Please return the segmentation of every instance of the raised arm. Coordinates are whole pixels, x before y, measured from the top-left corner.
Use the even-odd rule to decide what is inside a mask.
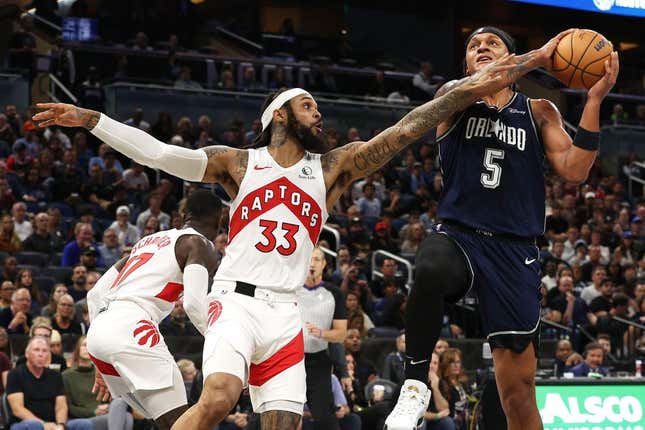
[[[84,127],[113,148],[139,163],[149,167],[159,169],[185,180],[198,182],[219,182],[226,187],[227,192],[231,191],[231,185],[238,185],[246,167],[246,151],[223,146],[215,146],[194,150],[163,143],[147,133],[137,128],[129,126],[114,120],[102,113],[68,104],[54,103],[41,103],[36,106],[44,110],[33,117],[40,127],[55,125],[67,127]],[[244,169],[239,168],[243,160]],[[233,191],[238,191],[233,186]]]
[[[205,238],[195,235],[188,235],[181,238],[176,245],[176,254],[178,263],[183,269],[183,282],[184,286],[183,305],[187,315],[199,332],[204,334],[207,327],[208,306],[207,301],[208,287],[217,266],[214,248]]]
[[[619,70],[619,61],[617,52],[613,52],[610,58],[605,64],[605,75],[589,90],[577,133],[573,140],[565,131],[560,113],[551,102],[544,100],[536,100],[531,103],[544,146],[546,155],[553,169],[564,179],[569,182],[578,184],[585,181],[597,155],[599,143],[599,122],[600,108],[602,101],[612,88],[616,81]]]
[[[415,141],[455,113],[462,110],[483,96],[497,91],[507,86],[520,76],[519,71],[522,71],[524,66],[514,64],[513,60],[514,56],[506,56],[466,79],[464,83],[443,95],[412,110],[397,123],[366,142],[354,142],[325,154],[322,159],[328,193],[328,207],[331,198],[335,201],[351,182],[368,175],[384,166],[397,153],[411,143]]]

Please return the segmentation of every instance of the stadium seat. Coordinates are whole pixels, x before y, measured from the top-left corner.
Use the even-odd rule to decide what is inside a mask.
[[[40,275],[45,276],[49,276],[55,278],[57,282],[67,283],[71,277],[72,273],[72,267],[50,266],[45,267]]]
[[[33,265],[41,267],[44,267],[48,265],[50,260],[50,256],[46,254],[38,252],[17,252],[15,256],[19,265]]]
[[[37,285],[40,290],[46,292],[44,293],[50,294],[54,286],[57,282],[56,278],[49,276],[37,276],[33,278],[33,282]]]
[[[52,254],[50,257],[49,265],[56,266],[60,266],[62,261],[62,257],[63,253],[61,252],[57,252],[59,253]]]
[[[50,202],[48,206],[50,207],[48,208],[57,208],[60,212],[62,217],[73,217],[75,216],[75,212],[73,208],[69,205],[63,202]]]

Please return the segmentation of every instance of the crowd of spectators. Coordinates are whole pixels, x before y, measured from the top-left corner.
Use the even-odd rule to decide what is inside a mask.
[[[179,209],[182,197],[197,187],[154,172],[123,158],[82,130],[37,129],[29,119],[34,108],[20,114],[9,104],[0,116],[0,148],[7,148],[0,162],[0,206],[3,212],[0,240],[3,264],[0,276],[0,336],[28,335],[39,323],[48,328],[52,350],[56,345],[54,335],[83,335],[89,326],[85,296],[108,266],[123,256],[140,237],[182,224]],[[333,382],[339,420],[347,429],[374,428],[394,404],[390,384],[401,384],[405,341],[401,331],[407,298],[405,267],[392,258],[377,259],[377,267],[371,267],[371,253],[381,248],[413,261],[415,250],[435,222],[441,183],[436,144],[423,140],[402,153],[386,168],[354,184],[334,207],[328,224],[339,231],[341,240],[336,261],[329,261],[323,278],[343,291],[348,317],[348,335],[345,341],[347,372],[352,379],[351,389]],[[558,375],[606,374],[624,359],[645,354],[645,333],[615,318],[645,324],[645,201],[627,194],[623,169],[611,176],[595,164],[585,185],[572,186],[547,173],[547,212],[545,236],[538,241],[543,263],[543,318],[560,326],[543,326],[543,339],[560,339],[554,358]],[[453,310],[448,312],[429,376],[434,400],[426,416],[428,429],[465,428],[472,415],[471,383],[464,372],[460,349],[443,350],[452,339],[482,336],[477,330],[463,326]],[[200,116],[195,124],[186,116],[175,121],[162,111],[154,121],[138,108],[126,122],[149,132],[164,142],[194,148],[219,143],[240,147],[251,142],[259,126],[235,121],[228,130],[215,130],[208,115]],[[165,336],[199,336],[179,301],[160,329]],[[397,337],[396,350],[380,365],[362,349],[362,343],[371,335]],[[345,132],[328,130],[333,146],[371,137],[352,127]],[[241,407],[227,419],[230,428],[242,428],[255,422],[247,406]],[[220,258],[226,251],[226,219],[222,231],[214,240]],[[66,369],[68,361],[52,356],[49,368]],[[118,404],[107,407],[126,423],[130,420]],[[187,390],[195,377],[190,365],[186,365]],[[0,357],[6,371],[10,370],[11,360]],[[329,246],[330,238],[323,237],[322,244]],[[97,416],[107,413],[93,407]],[[372,280],[372,269],[381,275]]]

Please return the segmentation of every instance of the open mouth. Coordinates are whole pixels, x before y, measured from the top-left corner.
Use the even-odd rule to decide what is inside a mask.
[[[322,121],[315,124],[314,127],[316,129],[317,133],[321,133],[322,131],[323,124]]]
[[[488,55],[481,55],[477,57],[476,62],[478,64],[484,64],[489,63],[493,61],[492,57]]]

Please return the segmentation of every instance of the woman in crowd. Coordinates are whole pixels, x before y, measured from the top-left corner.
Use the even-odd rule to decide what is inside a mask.
[[[464,373],[462,365],[462,355],[460,350],[456,348],[449,348],[441,354],[439,368],[440,383],[439,387],[444,398],[448,401],[450,413],[450,417],[454,420],[456,430],[467,430],[470,422],[470,413],[468,401],[467,387],[466,383],[467,379]]]
[[[55,313],[58,300],[64,295],[68,293],[68,289],[66,285],[62,283],[58,283],[54,285],[53,291],[50,297],[47,305],[42,308],[41,313],[42,316],[50,318],[52,317],[53,313]]]
[[[28,289],[31,295],[31,308],[30,310],[32,315],[41,315],[42,306],[46,304],[48,299],[47,294],[39,289],[33,279],[32,270],[24,268],[19,270],[16,279],[16,289],[23,288]]]
[[[361,337],[366,336],[368,331],[372,328],[374,328],[374,324],[369,317],[363,310],[359,303],[359,296],[357,292],[353,291],[348,291],[346,294],[347,324],[347,329],[354,328],[360,331]]]
[[[432,392],[429,406],[425,414],[425,430],[455,430],[455,424],[453,420],[450,416],[450,410],[449,403],[442,393],[440,388],[439,367],[439,355],[433,352],[428,373],[428,385]]]
[[[56,312],[52,321],[52,328],[63,334],[75,334],[79,335],[84,334],[81,325],[74,319],[75,313],[74,299],[68,294],[64,294],[59,299],[56,306]]]
[[[0,285],[0,309],[8,308],[11,304],[11,298],[16,288],[15,287],[12,281],[8,280],[4,280]]]
[[[62,373],[64,390],[69,410],[69,418],[89,418],[95,430],[133,430],[133,416],[127,412],[127,404],[121,399],[116,399],[109,403],[100,403],[92,392],[95,379],[95,370],[87,350],[86,336],[81,336],[78,340],[72,355],[71,367]]]
[[[14,223],[11,215],[4,215],[1,219],[2,224],[0,228],[0,251],[11,253],[15,253],[21,251],[22,247],[22,243],[17,235],[14,230]]]

